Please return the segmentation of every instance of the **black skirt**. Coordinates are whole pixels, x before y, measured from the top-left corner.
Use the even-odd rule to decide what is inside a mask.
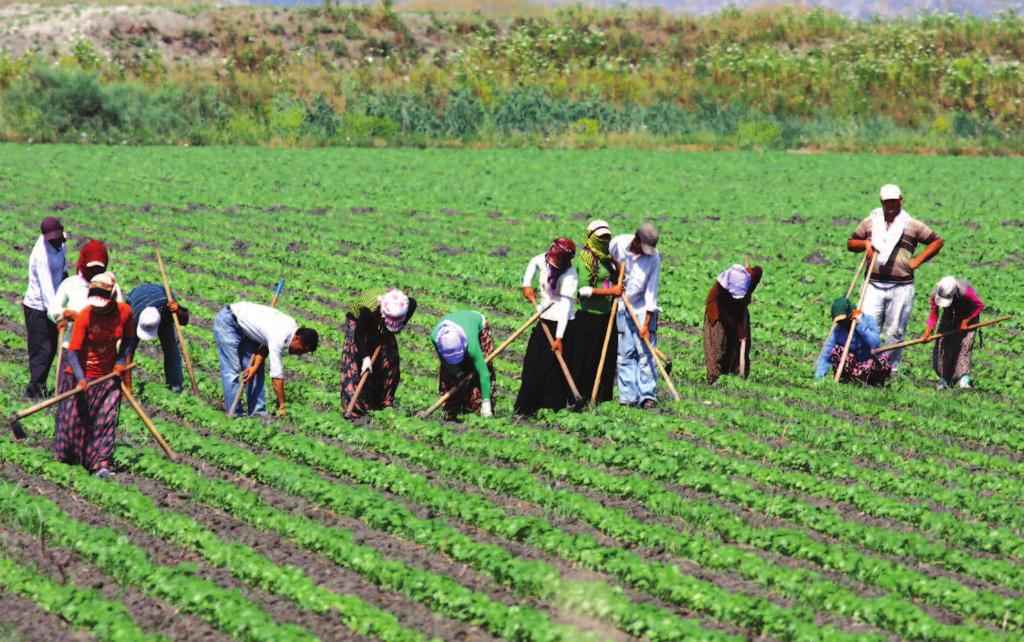
[[[572,395],[563,373],[551,348],[550,343],[539,323],[545,323],[554,338],[556,325],[554,321],[541,320],[531,333],[524,359],[521,380],[521,386],[515,402],[515,413],[522,415],[532,415],[542,408],[560,410],[572,405]],[[563,350],[567,352],[573,341],[568,330],[563,338]]]
[[[572,346],[565,349],[565,357],[575,382],[582,396],[589,401],[592,394],[608,324],[611,313],[599,314],[578,310],[574,320],[570,322],[567,334],[572,334]],[[616,369],[618,331],[613,327],[609,341],[597,397],[598,403],[612,400]]]

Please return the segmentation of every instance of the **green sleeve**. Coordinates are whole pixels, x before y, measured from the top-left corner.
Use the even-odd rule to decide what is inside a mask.
[[[467,355],[472,361],[480,379],[482,399],[491,399],[491,383],[489,369],[480,343],[479,336],[480,330],[477,330],[475,334],[471,335],[467,334]]]

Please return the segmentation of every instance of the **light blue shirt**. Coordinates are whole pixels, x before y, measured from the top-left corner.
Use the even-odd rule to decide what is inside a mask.
[[[876,321],[872,316],[862,314],[857,321],[854,337],[850,343],[850,353],[859,361],[866,361],[874,357],[871,350],[881,345],[880,333]],[[837,324],[823,348],[816,365],[815,378],[820,379],[826,375],[831,367],[830,358],[831,353],[835,346],[844,346],[848,336],[848,328]]]
[[[55,297],[56,290],[63,279],[66,268],[66,243],[56,249],[40,235],[30,255],[28,270],[28,287],[22,303],[27,307],[41,311],[46,311]]]

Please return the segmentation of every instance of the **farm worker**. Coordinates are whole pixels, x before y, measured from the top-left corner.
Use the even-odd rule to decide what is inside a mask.
[[[130,362],[138,342],[135,332],[135,323],[130,306],[112,298],[117,283],[112,273],[104,272],[90,279],[86,306],[77,314],[67,353],[67,371],[80,388],[86,388],[88,382],[114,371],[123,376],[126,362]],[[122,393],[119,378],[115,377],[61,402],[57,409],[54,453],[57,460],[70,464],[80,464],[99,477],[109,477],[114,450],[115,432]]]
[[[914,273],[920,266],[935,256],[943,246],[943,240],[923,222],[912,218],[902,207],[904,199],[898,186],[889,184],[880,189],[881,207],[874,210],[857,227],[846,244],[850,252],[868,251],[867,259],[870,265],[872,255],[876,255],[874,268],[869,277],[869,283],[863,302],[863,308],[866,314],[874,318],[889,344],[902,342],[911,313],[915,294]],[[898,373],[903,349],[893,350],[889,359],[894,374]],[[927,246],[917,257],[913,256],[918,245],[923,243]]]
[[[364,373],[369,373],[369,377],[351,413],[352,418],[364,417],[368,410],[392,407],[400,380],[400,359],[396,335],[402,331],[416,310],[416,301],[398,289],[365,291],[346,314],[345,338],[341,364],[341,397],[342,409],[347,408]],[[372,355],[379,346],[381,351],[376,361],[372,361]]]
[[[572,263],[576,253],[575,243],[567,238],[561,237],[554,240],[546,252],[535,256],[529,262],[523,277],[522,294],[534,307],[538,306],[536,291],[532,287],[534,277],[539,275],[540,309],[552,304],[543,314],[531,333],[524,358],[520,389],[515,402],[515,413],[530,416],[542,407],[557,410],[566,408],[572,401],[571,391],[554,353],[565,353],[563,343],[569,323],[574,317],[574,303],[579,277]],[[541,324],[555,337],[552,346]]]
[[[940,379],[937,388],[948,388],[955,380],[962,389],[971,388],[969,375],[972,364],[972,356],[976,331],[959,332],[978,322],[984,306],[970,282],[947,275],[938,282],[930,296],[930,312],[923,338],[929,338],[938,325],[938,333],[957,332],[949,336],[939,338],[933,347],[932,367]],[[942,309],[941,322],[938,316]]]
[[[883,385],[891,375],[892,368],[885,353],[873,355],[871,350],[881,345],[878,327],[874,318],[855,309],[848,298],[841,297],[832,302],[831,315],[837,324],[822,350],[816,365],[815,379],[823,379],[831,368],[838,368],[850,330],[852,318],[858,318],[854,334],[851,340],[845,368],[840,381],[844,383],[853,380],[870,385]]]
[[[655,392],[657,380],[655,358],[646,347],[643,338],[649,340],[652,346],[656,346],[657,317],[659,310],[657,303],[660,268],[660,256],[656,248],[659,237],[658,231],[650,224],[645,223],[633,234],[618,235],[610,240],[609,249],[612,258],[624,266],[624,292],[621,296],[631,305],[637,316],[638,329],[625,305],[621,305],[617,311],[618,349],[617,380],[620,403],[648,409],[657,405]]]
[[[142,342],[158,339],[162,351],[166,384],[173,393],[181,393],[184,381],[179,343],[173,321],[172,314],[176,313],[181,325],[188,325],[190,316],[187,308],[181,307],[172,292],[172,299],[168,301],[165,288],[161,284],[148,283],[137,286],[128,295],[127,300],[137,321],[137,336]],[[131,390],[131,370],[125,374],[126,385]]]
[[[241,381],[245,386],[247,408],[245,414],[254,416],[266,414],[264,386],[265,378],[265,361],[269,359],[271,380],[278,402],[278,417],[285,414],[285,393],[282,360],[285,353],[299,355],[316,351],[319,341],[318,333],[311,328],[299,327],[293,318],[272,307],[250,302],[238,302],[224,306],[216,315],[213,326],[213,335],[218,348],[222,386],[226,409],[233,402]],[[242,416],[241,403],[234,416]]]
[[[56,324],[57,329],[66,328],[65,339],[62,349],[67,350],[73,333],[73,325],[78,313],[88,305],[91,279],[97,275],[106,272],[109,264],[109,255],[106,247],[101,241],[91,240],[80,248],[76,269],[76,274],[65,278],[58,288],[47,310],[50,320]],[[65,368],[63,372],[58,373],[57,392],[62,393],[74,386],[77,382]],[[118,303],[125,301],[120,287],[114,281],[113,298]]]
[[[618,266],[612,258],[609,249],[611,234],[609,225],[604,220],[595,220],[588,225],[583,246],[578,262],[580,266],[578,270],[584,284],[578,291],[579,306],[574,319],[570,322],[568,332],[572,338],[572,348],[566,354],[566,360],[581,394],[586,395],[593,389],[611,312],[613,298],[622,294],[624,288],[618,284]],[[618,348],[617,333],[613,332],[610,336],[597,397],[598,402],[611,401],[616,370],[615,361]]]
[[[58,287],[66,276],[66,236],[60,220],[54,217],[45,217],[41,223],[40,233],[30,254],[28,268],[28,286],[22,302],[25,323],[29,365],[29,381],[24,394],[30,398],[48,397],[47,379],[57,348],[58,333],[55,323],[47,316],[47,310],[54,299]]]
[[[486,362],[486,355],[494,350],[493,334],[483,315],[475,310],[453,312],[443,317],[432,330],[431,337],[440,360],[439,375],[439,393],[445,394],[467,378],[467,382],[459,388],[444,404],[445,417],[451,419],[468,412],[479,412],[486,417],[492,416],[495,387],[494,367]]]
[[[718,275],[707,296],[703,331],[705,364],[709,383],[714,385],[722,374],[740,374],[740,354],[741,340],[746,340],[744,359],[749,374],[751,342],[751,329],[749,309],[752,294],[760,282],[763,272],[760,266],[749,268],[735,264]]]

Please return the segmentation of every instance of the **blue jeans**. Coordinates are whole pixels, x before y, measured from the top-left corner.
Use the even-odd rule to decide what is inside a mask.
[[[625,306],[620,306],[616,316],[616,323],[618,334],[617,379],[620,403],[635,405],[647,399],[656,400],[655,390],[658,376],[652,355],[638,334],[638,330]],[[650,343],[656,346],[657,313],[654,314],[650,327]]]
[[[234,316],[229,307],[225,306],[218,312],[213,325],[213,335],[217,345],[220,364],[220,373],[226,409],[230,408],[240,384],[239,376],[244,369],[248,367],[251,358],[259,347],[258,343],[246,337],[241,331]],[[266,415],[264,388],[265,374],[265,364],[262,365],[246,387],[245,393],[248,416]],[[243,416],[240,403],[234,417]]]

